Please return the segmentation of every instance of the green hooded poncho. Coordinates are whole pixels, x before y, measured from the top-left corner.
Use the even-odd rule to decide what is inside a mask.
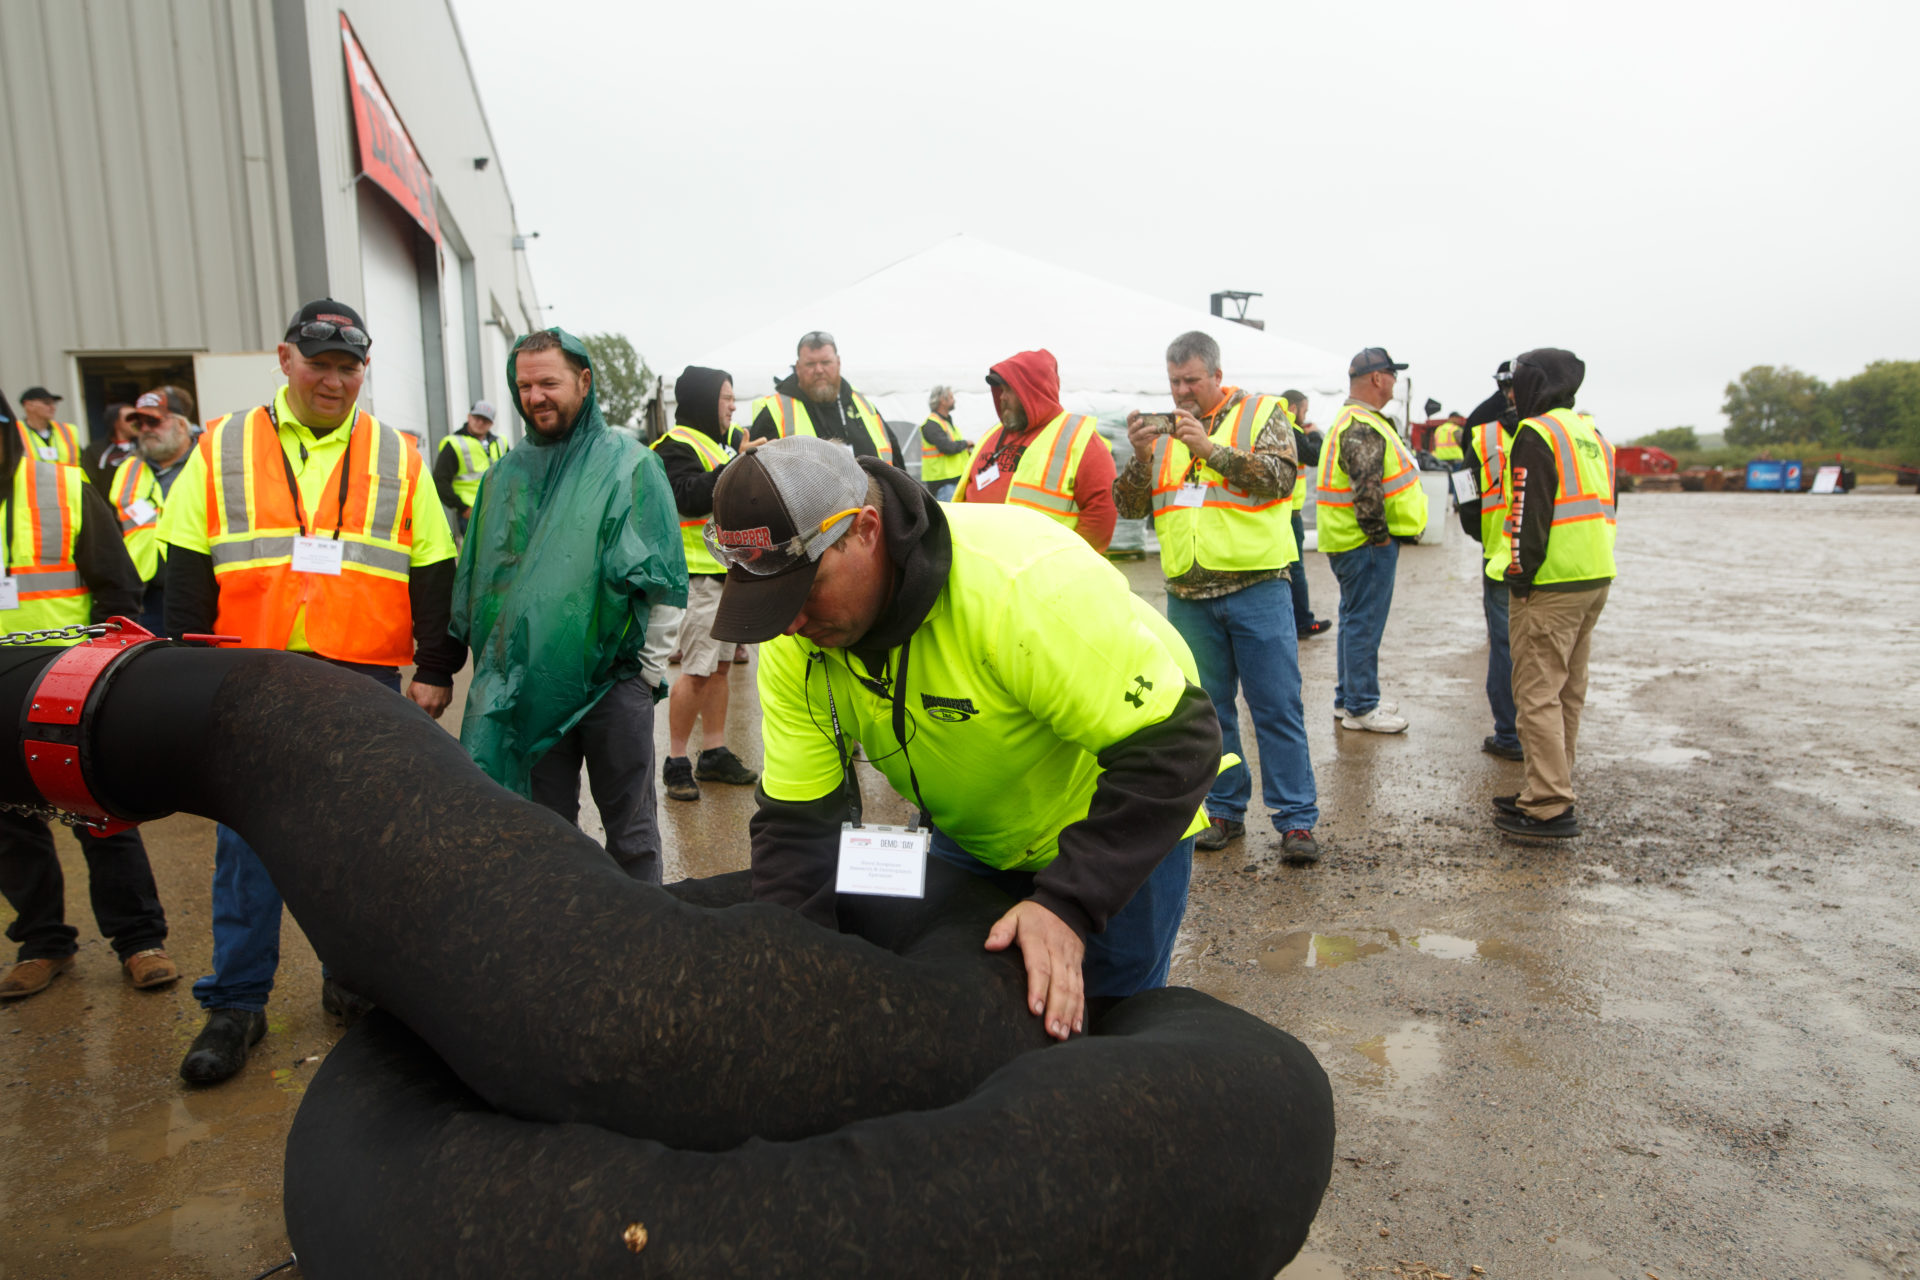
[[[460,734],[462,743],[490,778],[526,797],[532,767],[619,680],[637,675],[651,604],[686,605],[688,581],[674,498],[658,457],[635,438],[606,426],[590,389],[570,433],[553,440],[535,432],[516,391],[512,398],[528,432],[486,475],[474,504],[454,583],[451,632],[473,649],[475,667]],[[586,348],[575,336],[554,327],[565,351],[592,365]],[[521,338],[509,359],[506,378],[513,389]]]

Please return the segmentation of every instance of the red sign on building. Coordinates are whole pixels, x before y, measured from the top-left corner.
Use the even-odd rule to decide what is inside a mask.
[[[388,193],[438,244],[441,238],[432,190],[432,180],[353,31],[344,12],[340,17],[361,171]]]

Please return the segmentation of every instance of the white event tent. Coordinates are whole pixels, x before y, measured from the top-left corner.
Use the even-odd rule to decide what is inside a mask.
[[[790,372],[797,340],[805,332],[822,329],[835,337],[846,377],[890,422],[912,428],[926,416],[929,389],[947,383],[956,390],[955,424],[962,434],[975,439],[996,420],[983,380],[990,366],[1022,350],[1045,347],[1059,362],[1065,408],[1110,418],[1129,409],[1169,408],[1164,349],[1180,333],[1197,328],[1213,335],[1222,348],[1222,367],[1229,383],[1274,394],[1295,387],[1311,396],[1313,422],[1325,427],[1346,394],[1346,358],[958,234],[702,355],[696,363],[731,372],[738,401],[736,421],[745,423],[752,400]]]

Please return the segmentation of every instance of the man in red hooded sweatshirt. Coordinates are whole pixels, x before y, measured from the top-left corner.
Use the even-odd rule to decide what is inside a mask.
[[[1059,375],[1054,355],[1043,349],[1023,352],[993,366],[986,379],[993,393],[1001,424],[987,432],[978,445],[952,501],[998,503],[1030,507],[1076,530],[1096,551],[1105,553],[1118,519],[1111,490],[1115,475],[1115,461],[1092,416],[1067,413],[1059,403]]]

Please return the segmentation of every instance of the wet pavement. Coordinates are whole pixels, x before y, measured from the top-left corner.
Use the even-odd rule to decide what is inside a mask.
[[[1331,720],[1332,634],[1306,643],[1302,656],[1327,858],[1312,870],[1281,866],[1270,830],[1199,860],[1174,977],[1246,1008],[1305,1039],[1332,1077],[1340,1128],[1334,1178],[1307,1249],[1286,1280],[1373,1277],[1902,1277],[1920,1274],[1920,962],[1912,938],[1920,854],[1920,503],[1908,492],[1629,495],[1622,500],[1619,582],[1599,627],[1578,778],[1585,837],[1555,846],[1524,846],[1492,831],[1488,797],[1518,788],[1521,768],[1483,755],[1485,641],[1472,543],[1406,550],[1382,657],[1383,681],[1414,727],[1394,739],[1342,733]],[[84,914],[84,864],[63,835],[70,918],[83,922],[80,962],[41,996],[0,1008],[0,1277],[182,1277],[245,1280],[288,1256],[279,1203],[281,1145],[306,1081],[339,1032],[319,1010],[319,965],[291,920],[267,1037],[240,1078],[208,1091],[187,1090],[173,1073],[201,1018],[188,990],[132,992]],[[211,824],[177,816],[145,828],[179,963],[189,979],[206,971]],[[711,787],[697,805],[662,801],[669,878],[744,867],[750,790]],[[735,749],[757,767],[751,668],[735,676]],[[1308,556],[1315,610],[1331,615],[1338,596],[1323,556]],[[863,770],[875,819],[905,814],[873,772]],[[1160,598],[1157,564],[1124,565],[1138,591]]]

